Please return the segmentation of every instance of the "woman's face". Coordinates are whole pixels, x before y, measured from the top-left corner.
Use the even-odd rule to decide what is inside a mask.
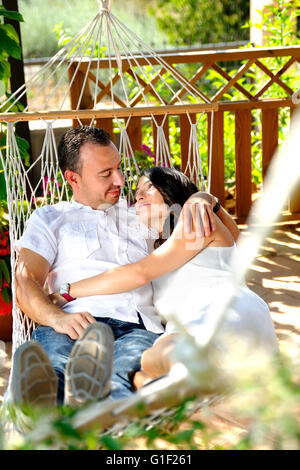
[[[168,205],[164,201],[163,197],[156,187],[155,187],[147,177],[142,176],[139,181],[135,195],[136,203],[135,205],[137,214],[142,222],[149,227],[156,228],[161,232],[164,221],[168,214]]]

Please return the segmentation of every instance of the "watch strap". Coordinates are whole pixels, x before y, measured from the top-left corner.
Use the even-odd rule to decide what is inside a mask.
[[[69,302],[76,300],[76,299],[71,296],[67,293],[62,293],[64,294],[59,294],[63,297]]]
[[[221,206],[221,205],[218,198],[214,198],[216,199],[216,203],[214,207],[213,208],[213,212],[216,213],[218,212]]]
[[[59,294],[63,297],[69,302],[76,300],[69,294],[70,289],[70,285],[69,283],[65,283],[60,287],[59,292]]]

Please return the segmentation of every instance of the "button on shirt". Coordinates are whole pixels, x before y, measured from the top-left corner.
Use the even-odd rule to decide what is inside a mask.
[[[134,209],[128,209],[126,199],[120,199],[118,203],[105,210],[95,210],[88,206],[83,205],[74,201],[68,202],[64,201],[54,205],[41,207],[34,212],[28,221],[23,235],[16,245],[17,248],[26,248],[32,250],[46,259],[51,267],[47,281],[50,293],[57,291],[64,282],[74,283],[79,280],[93,276],[118,266],[136,262],[148,255],[147,235],[149,236],[147,228],[140,223]],[[87,311],[95,317],[109,317],[129,322],[138,323],[138,311],[147,329],[160,334],[163,330],[160,317],[156,314],[153,304],[153,296],[152,283],[140,288],[120,294],[92,296],[77,299],[66,304],[63,308],[66,312],[72,313]]]

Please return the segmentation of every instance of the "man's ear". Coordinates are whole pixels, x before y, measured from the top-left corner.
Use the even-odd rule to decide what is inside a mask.
[[[71,170],[66,170],[64,174],[65,178],[72,188],[76,188],[78,184],[80,177],[81,176],[77,173]]]

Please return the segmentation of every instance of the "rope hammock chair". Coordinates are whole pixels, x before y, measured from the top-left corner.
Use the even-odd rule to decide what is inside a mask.
[[[4,112],[0,116],[0,125],[6,128],[7,136],[6,154],[0,154],[6,181],[9,216],[11,248],[21,236],[24,226],[32,211],[38,206],[48,203],[52,204],[70,198],[66,181],[59,171],[54,129],[54,123],[62,119],[71,119],[74,126],[83,124],[98,125],[106,118],[113,119],[115,127],[119,133],[119,150],[122,157],[127,193],[122,195],[131,201],[133,196],[134,174],[139,174],[139,168],[134,155],[128,130],[132,118],[150,116],[156,134],[155,165],[174,166],[164,128],[168,117],[173,114],[186,116],[190,129],[187,163],[185,170],[200,188],[210,190],[210,170],[205,181],[199,149],[197,126],[204,113],[210,113],[213,123],[213,113],[217,105],[212,103],[178,71],[170,65],[124,25],[111,11],[111,0],[100,0],[100,10],[89,23],[16,92],[0,105]],[[214,313],[205,333],[196,336],[183,325],[178,317],[165,319],[174,322],[182,333],[183,345],[176,351],[181,363],[168,377],[154,382],[125,400],[110,405],[99,403],[77,415],[75,426],[81,428],[95,422],[103,428],[122,423],[136,415],[136,405],[141,402],[145,404],[146,415],[158,408],[164,407],[169,408],[191,395],[198,393],[200,404],[208,396],[209,385],[218,374],[211,360],[213,345],[222,318],[234,297],[234,293],[242,281],[248,268],[265,233],[257,230],[251,244],[247,238],[241,248],[239,260],[233,260],[232,290],[225,299],[213,306]],[[17,122],[40,120],[45,128],[44,139],[40,155],[29,167],[25,167],[17,141],[14,126]],[[13,351],[21,344],[29,339],[34,325],[18,308],[16,302],[14,273],[17,261],[17,254],[12,248],[13,335]],[[26,93],[34,94],[31,106],[50,83],[55,73],[59,79],[47,98],[44,111],[34,112],[28,107],[21,112],[11,112],[18,101]],[[66,77],[69,81],[68,87],[58,109],[49,109],[49,104]],[[82,85],[77,94],[78,99],[68,107],[68,97],[76,81]],[[265,221],[274,220],[277,214],[268,211],[261,220]],[[31,175],[40,166],[39,179],[34,184]],[[93,84],[90,94],[86,97],[87,81]],[[191,110],[199,116],[196,120],[190,118]],[[211,127],[210,139],[214,138]],[[40,195],[42,186],[44,196]],[[210,154],[209,163],[213,160]]]
[[[70,198],[66,181],[59,171],[54,129],[54,123],[61,119],[73,119],[73,125],[98,125],[99,117],[111,117],[120,135],[119,150],[122,159],[128,199],[132,201],[133,195],[134,174],[139,175],[139,170],[132,148],[128,132],[132,116],[150,116],[156,136],[155,166],[173,166],[170,150],[164,130],[167,117],[173,112],[185,113],[190,124],[190,133],[188,159],[186,169],[199,187],[209,189],[203,175],[201,158],[198,145],[197,126],[205,111],[213,112],[215,108],[201,92],[187,81],[181,73],[167,63],[112,14],[110,1],[100,1],[100,9],[92,20],[30,79],[0,106],[8,114],[0,119],[7,127],[6,155],[1,155],[7,186],[7,196],[9,211],[11,246],[20,238],[25,224],[33,209],[47,203],[53,203]],[[24,120],[29,121],[40,120],[46,129],[40,156],[27,168],[20,153],[15,132],[14,124]],[[34,95],[29,106],[33,107],[43,91],[50,84],[54,74],[59,77],[53,89],[48,95],[44,105],[47,110],[51,100],[64,80],[70,77],[69,84],[58,109],[41,112],[31,112],[28,106],[20,113],[10,112],[26,92]],[[33,325],[18,309],[13,296],[13,314],[14,320],[13,343],[14,350],[23,342],[29,339]],[[196,123],[192,121],[181,98],[183,93],[199,105],[192,105],[200,114]],[[69,95],[75,80],[79,80],[82,86],[76,103],[71,103],[73,109],[66,109]],[[92,82],[94,87],[89,98],[90,109],[83,109],[83,95],[88,79]],[[163,88],[171,105],[161,95],[158,88]],[[33,183],[32,175],[39,169],[39,179]],[[16,252],[12,258],[12,273],[16,265]],[[139,109],[134,107],[134,103],[140,103]],[[151,115],[151,109],[155,110],[156,116]],[[104,60],[107,64],[106,69],[102,67]],[[173,84],[169,84],[171,76]],[[106,78],[108,85],[103,83]],[[100,102],[105,97],[105,103]],[[12,284],[14,292],[14,278]]]

